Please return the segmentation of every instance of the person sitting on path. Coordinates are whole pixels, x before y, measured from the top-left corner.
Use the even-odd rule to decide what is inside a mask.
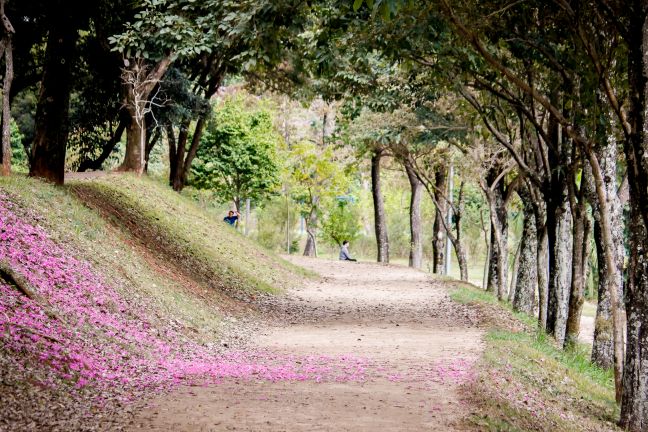
[[[238,220],[240,215],[238,211],[232,211],[231,209],[228,213],[228,216],[224,217],[223,221],[233,226]]]
[[[346,240],[344,240],[340,249],[339,260],[350,261],[358,261],[355,259],[351,258],[348,249],[349,242]]]

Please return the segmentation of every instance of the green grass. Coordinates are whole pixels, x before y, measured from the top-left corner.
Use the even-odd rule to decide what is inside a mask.
[[[275,292],[294,283],[298,275],[305,276],[305,272],[266,250],[201,209],[193,202],[154,180],[126,175],[104,177],[98,180],[70,182],[70,188],[83,192],[79,196],[88,196],[110,206],[110,211],[114,222],[121,225],[132,234],[140,236],[148,243],[154,244],[159,250],[168,254],[170,259],[181,261],[191,266],[194,273],[201,273],[211,283],[224,287],[250,291],[256,290]]]
[[[595,301],[585,301],[583,305],[583,309],[582,314],[584,316],[591,317],[595,317],[596,315],[597,305]]]
[[[599,368],[589,361],[589,347],[580,344],[569,350],[560,350],[551,337],[535,327],[535,319],[521,314],[514,314],[508,304],[498,302],[492,295],[467,284],[458,283],[451,296],[456,302],[479,306],[490,319],[490,326],[485,335],[485,351],[479,367],[479,379],[469,386],[468,392],[476,396],[468,396],[479,408],[471,417],[472,424],[484,430],[501,431],[532,431],[615,430],[614,422],[618,417],[618,408],[614,400],[613,371]]]

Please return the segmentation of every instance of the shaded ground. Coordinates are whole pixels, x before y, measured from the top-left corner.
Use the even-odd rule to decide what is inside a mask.
[[[252,337],[254,349],[262,348],[287,356],[330,356],[332,368],[339,367],[340,362],[360,364],[363,372],[341,380],[303,381],[263,381],[225,380],[218,386],[182,388],[171,394],[162,396],[128,423],[131,430],[215,431],[220,430],[256,431],[376,431],[465,430],[463,419],[470,414],[470,409],[464,406],[459,394],[459,386],[473,377],[472,366],[482,350],[482,332],[477,326],[478,316],[476,310],[450,301],[444,282],[433,281],[424,273],[403,267],[321,260],[293,257],[291,261],[322,274],[322,278],[292,290],[276,304],[269,306],[271,324]]]

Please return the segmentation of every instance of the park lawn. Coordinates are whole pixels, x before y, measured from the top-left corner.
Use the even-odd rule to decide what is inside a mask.
[[[535,320],[525,315],[513,312],[508,304],[498,302],[495,297],[471,285],[457,282],[451,297],[457,302],[474,305],[484,312],[486,329],[484,354],[478,364],[477,378],[464,387],[466,400],[474,409],[469,418],[470,427],[490,431],[608,431],[619,430],[615,425],[619,411],[614,399],[613,375],[611,370],[602,370],[589,362],[589,347],[582,345],[567,351],[560,350],[552,339],[536,329]]]

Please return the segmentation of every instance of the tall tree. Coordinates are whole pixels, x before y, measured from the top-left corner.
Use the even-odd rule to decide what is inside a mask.
[[[48,4],[48,35],[36,115],[36,129],[34,142],[31,148],[30,167],[30,176],[40,177],[61,185],[64,181],[65,159],[69,128],[69,106],[72,76],[71,72],[76,60],[75,46],[79,35],[79,30],[87,17],[85,7],[80,8],[65,1],[53,1]]]

